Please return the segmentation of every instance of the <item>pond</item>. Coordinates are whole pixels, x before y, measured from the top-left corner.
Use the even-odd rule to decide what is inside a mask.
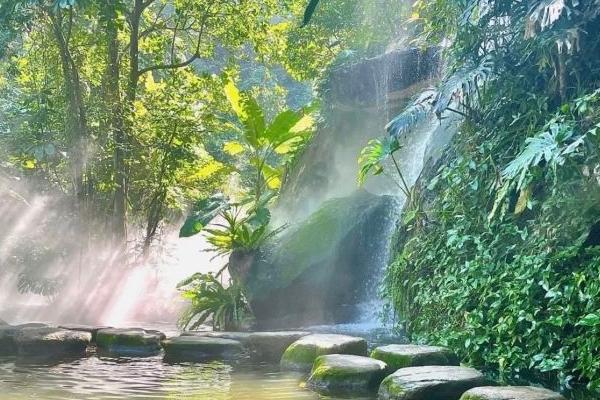
[[[219,362],[168,364],[163,362],[162,356],[142,358],[106,358],[92,354],[85,358],[50,365],[46,364],[23,364],[13,358],[0,358],[0,400],[42,399],[46,400],[83,399],[89,400],[130,399],[188,399],[217,400],[283,400],[287,399],[308,400],[319,399],[316,395],[301,387],[302,376],[297,374],[281,373],[277,365],[232,365]]]

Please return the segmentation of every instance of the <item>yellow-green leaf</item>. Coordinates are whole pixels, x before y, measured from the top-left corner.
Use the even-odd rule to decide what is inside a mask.
[[[240,119],[246,119],[246,114],[243,107],[241,95],[238,89],[233,82],[234,81],[229,81],[224,88],[225,94],[233,109],[236,114]]]
[[[245,149],[243,145],[239,142],[235,141],[229,141],[224,144],[223,149],[227,154],[234,156],[238,154],[243,153]]]

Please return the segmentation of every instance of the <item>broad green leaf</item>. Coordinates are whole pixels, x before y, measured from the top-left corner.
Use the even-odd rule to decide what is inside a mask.
[[[266,183],[269,189],[274,190],[281,188],[281,181],[282,171],[271,166],[267,164],[264,164],[262,170]]]
[[[280,141],[282,137],[289,134],[290,130],[300,121],[302,117],[297,113],[291,110],[286,110],[275,117],[273,121],[270,125],[265,132],[264,137],[272,143],[276,143]]]
[[[262,110],[254,98],[248,93],[242,93],[242,106],[245,117],[240,117],[245,129],[244,130],[244,137],[248,143],[255,147],[259,146],[259,139],[263,137],[265,132],[265,125],[264,116]]]
[[[192,236],[200,232],[223,210],[228,208],[229,206],[225,198],[221,194],[199,201],[194,208],[192,214],[188,216],[180,231],[179,237],[187,237]]]

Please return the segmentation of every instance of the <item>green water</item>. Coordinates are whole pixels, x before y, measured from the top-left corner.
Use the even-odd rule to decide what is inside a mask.
[[[0,358],[0,400],[41,399],[84,399],[97,400],[120,399],[184,399],[229,400],[281,400],[285,399],[316,400],[318,396],[302,387],[302,376],[280,372],[277,366],[261,365],[230,365],[220,362],[170,364],[164,363],[161,356],[142,358],[106,358],[93,355],[85,358],[48,365],[32,364],[24,364],[13,358]]]

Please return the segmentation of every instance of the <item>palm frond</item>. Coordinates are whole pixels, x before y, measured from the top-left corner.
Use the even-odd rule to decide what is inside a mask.
[[[531,6],[529,16],[529,25],[526,36],[529,37],[535,37],[538,26],[541,31],[543,31],[551,27],[564,15],[570,16],[572,11],[571,7],[567,4],[568,0],[538,0]]]
[[[428,89],[419,95],[402,113],[398,115],[387,124],[385,128],[391,137],[392,136],[398,138],[412,129],[419,123],[424,120],[430,115],[432,109],[433,99],[436,97],[437,93],[434,89]]]

